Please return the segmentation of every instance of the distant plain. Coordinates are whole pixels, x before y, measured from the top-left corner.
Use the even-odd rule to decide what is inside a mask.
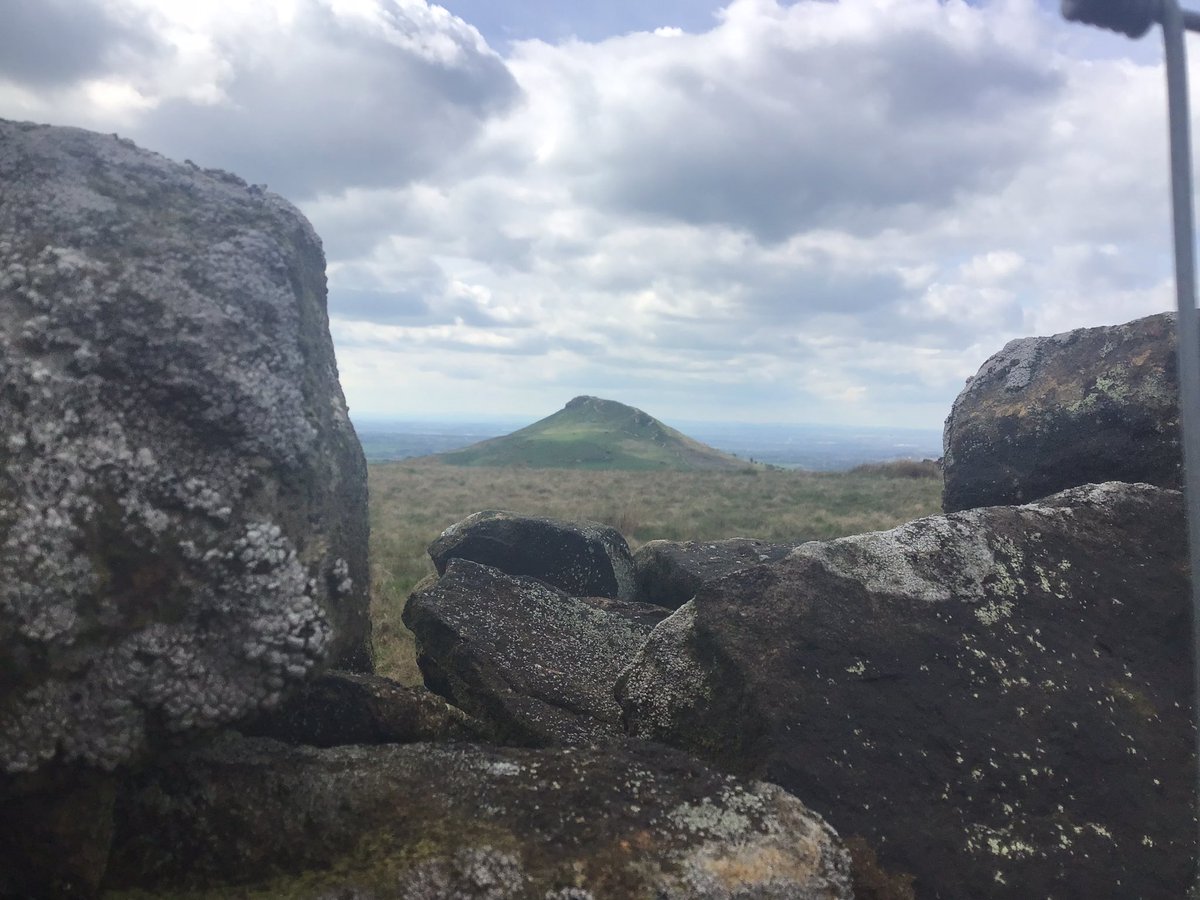
[[[823,471],[847,470],[859,464],[886,461],[899,458],[936,458],[941,455],[942,433],[936,429],[796,424],[759,424],[682,421],[666,423],[704,444],[746,459],[777,466]],[[478,418],[474,419],[446,420],[355,419],[355,427],[369,462],[405,459],[452,451],[526,427],[530,420]]]

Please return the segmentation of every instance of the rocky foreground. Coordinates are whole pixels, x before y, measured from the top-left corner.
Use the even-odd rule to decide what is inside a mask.
[[[703,544],[650,543],[634,554],[614,530],[488,511],[455,526],[430,546],[439,574],[413,592],[405,611],[428,687],[406,688],[369,673],[365,471],[342,401],[325,315],[323,262],[318,238],[288,203],[226,174],[172,163],[115,138],[72,130],[0,122],[0,571],[0,897],[459,898],[585,900],[640,898],[1181,898],[1193,881],[1196,827],[1187,573],[1166,319],[1006,347],[966,388],[947,421],[946,508],[954,511],[883,532],[787,548],[741,539]]]

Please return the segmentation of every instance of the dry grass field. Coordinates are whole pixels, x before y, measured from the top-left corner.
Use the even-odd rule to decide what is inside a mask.
[[[818,473],[762,468],[743,473],[600,471],[517,468],[466,468],[426,459],[369,465],[373,615],[377,666],[381,673],[411,684],[421,680],[413,659],[412,638],[399,619],[408,594],[417,582],[434,571],[425,548],[444,528],[481,509],[503,509],[526,515],[604,522],[620,529],[633,548],[652,539],[697,540],[750,537],[781,543],[796,543],[888,528],[940,510],[941,479],[933,464],[901,463],[867,466],[845,473]]]

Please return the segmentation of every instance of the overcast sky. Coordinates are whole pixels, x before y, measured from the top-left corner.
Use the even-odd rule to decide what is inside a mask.
[[[355,417],[481,414],[539,418],[582,392],[620,400],[664,419],[940,426],[965,378],[1011,338],[1120,322],[1172,307],[1164,90],[1157,34],[1138,42],[1060,21],[1056,3],[881,0],[788,3],[777,0],[449,0],[441,7],[411,0],[7,0],[0,36],[0,116],[117,132],[172,157],[229,169],[288,197],[310,217],[324,241],[329,266],[331,323],[344,388]]]

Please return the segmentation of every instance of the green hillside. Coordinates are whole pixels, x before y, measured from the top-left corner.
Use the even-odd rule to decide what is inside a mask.
[[[521,466],[545,468],[651,470],[729,470],[750,468],[747,462],[702,444],[667,426],[640,410],[617,402],[581,395],[573,399],[560,411],[512,434],[482,442],[463,449],[438,455],[446,463],[464,466]]]

